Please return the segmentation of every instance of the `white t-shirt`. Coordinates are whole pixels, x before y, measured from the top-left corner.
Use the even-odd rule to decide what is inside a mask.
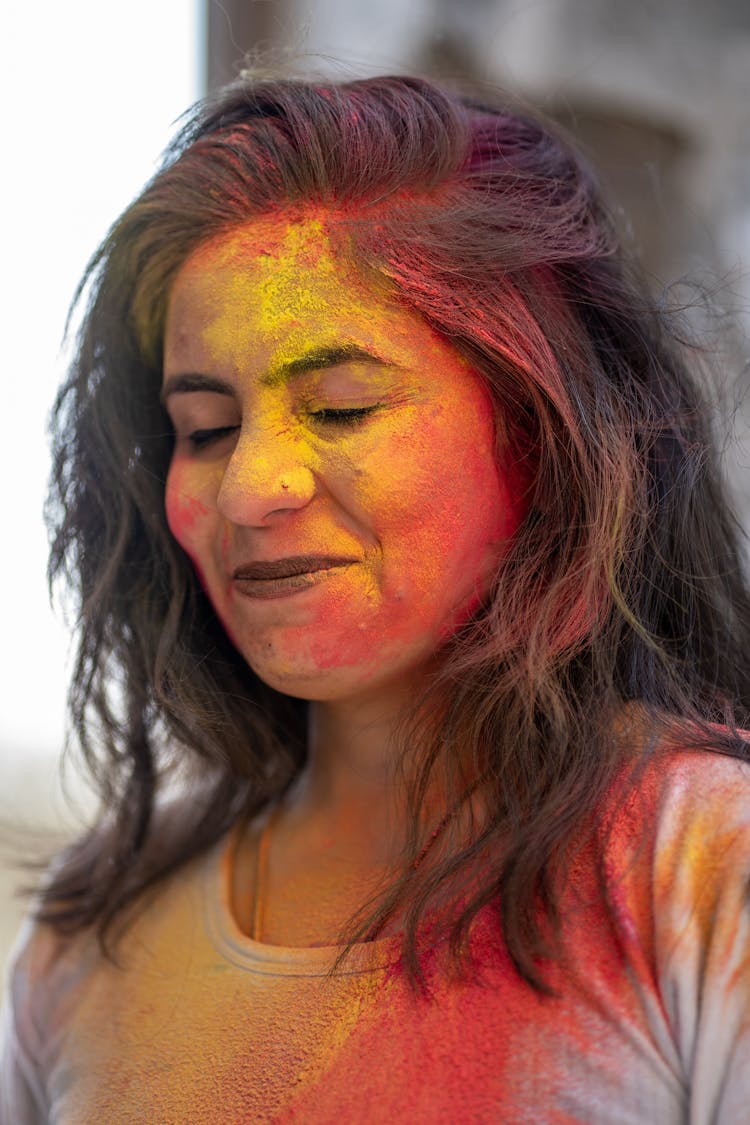
[[[398,937],[359,946],[339,977],[325,981],[335,948],[285,948],[253,942],[240,931],[228,909],[233,833],[165,882],[162,893],[137,919],[121,945],[125,972],[102,960],[92,933],[59,939],[47,927],[24,926],[10,973],[2,1062],[1,1125],[122,1125],[168,1125],[301,1121],[307,1125],[523,1123],[607,1123],[611,1125],[746,1125],[750,1120],[750,767],[718,755],[684,751],[657,760],[619,813],[605,852],[596,844],[575,858],[563,904],[569,963],[546,970],[560,997],[540,997],[513,972],[491,909],[482,910],[472,935],[484,976],[463,984],[447,976],[443,946],[424,956],[423,966],[433,1000],[414,998],[401,970]],[[606,901],[597,889],[597,871],[603,874]]]

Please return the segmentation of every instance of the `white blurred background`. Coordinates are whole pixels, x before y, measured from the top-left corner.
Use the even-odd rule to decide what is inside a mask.
[[[258,0],[132,0],[122,7],[91,0],[39,0],[6,6],[1,77],[4,113],[3,212],[4,414],[0,451],[6,531],[0,556],[3,634],[0,673],[0,820],[70,835],[93,806],[84,781],[71,784],[76,812],[63,800],[57,769],[64,733],[65,670],[70,635],[49,606],[45,583],[46,536],[40,514],[49,466],[44,424],[65,364],[60,348],[67,306],[84,266],[109,225],[149,177],[178,116],[206,89],[236,77],[243,52],[258,47],[311,55],[310,64],[339,76],[412,70],[505,86],[528,96],[575,132],[592,155],[632,226],[634,243],[657,288],[688,274],[721,286],[720,301],[737,327],[722,331],[721,346],[736,395],[746,387],[750,315],[750,4],[739,0],[558,0]],[[727,449],[726,466],[742,517],[750,527],[750,423],[746,398]],[[24,909],[11,895],[17,877],[7,859],[0,866],[0,969]]]
[[[49,604],[45,576],[47,541],[41,513],[49,466],[45,422],[65,366],[61,343],[68,304],[89,257],[113,221],[151,175],[178,116],[199,96],[202,85],[202,13],[198,0],[131,0],[123,8],[93,0],[7,5],[3,13],[5,55],[0,72],[4,112],[2,193],[3,235],[3,409],[0,471],[5,527],[0,562],[3,641],[0,654],[0,819],[69,834],[92,803],[86,785],[71,778],[71,792],[80,808],[80,817],[64,800],[57,771],[65,724],[66,663],[71,635]],[[4,961],[24,907],[11,896],[17,874],[0,851],[0,962]]]

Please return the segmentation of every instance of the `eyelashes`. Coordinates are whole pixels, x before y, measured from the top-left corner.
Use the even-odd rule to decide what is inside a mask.
[[[195,450],[199,450],[205,448],[234,433],[239,431],[239,426],[233,425],[228,426],[196,430],[188,435],[188,441],[191,447]]]
[[[320,425],[341,428],[349,427],[353,428],[358,426],[370,415],[379,409],[382,404],[375,404],[364,407],[348,408],[325,408],[307,413],[307,417]],[[195,430],[187,435],[187,440],[191,448],[196,451],[205,449],[231,435],[239,432],[240,426],[235,424],[220,427],[206,428]]]
[[[355,425],[378,409],[380,404],[356,408],[326,408],[312,412],[308,416],[323,424],[331,424],[340,426]]]

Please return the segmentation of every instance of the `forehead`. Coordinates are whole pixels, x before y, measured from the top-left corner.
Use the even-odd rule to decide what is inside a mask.
[[[273,361],[283,361],[309,342],[311,329],[319,332],[324,326],[367,336],[368,332],[382,333],[384,320],[397,337],[426,331],[426,324],[398,301],[395,289],[386,279],[358,264],[348,241],[325,214],[310,212],[295,216],[264,217],[236,229],[198,248],[185,262],[174,281],[169,299],[165,342],[168,352],[195,345],[198,334],[202,345],[215,354],[249,347],[271,349]]]

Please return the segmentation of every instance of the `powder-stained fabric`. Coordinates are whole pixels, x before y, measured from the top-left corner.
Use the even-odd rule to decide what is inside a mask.
[[[432,1000],[412,997],[399,964],[397,937],[358,947],[346,970],[331,982],[324,979],[332,948],[290,949],[254,943],[236,927],[228,907],[233,834],[172,878],[134,925],[121,946],[124,972],[103,961],[91,934],[59,940],[46,928],[27,925],[20,936],[9,980],[2,1067],[2,1125],[108,1123],[205,1123],[276,1122],[393,1124],[564,1123],[739,1125],[750,1119],[750,768],[730,759],[698,752],[675,752],[654,761],[637,791],[619,808],[606,849],[598,843],[577,854],[563,905],[569,963],[547,971],[560,997],[540,997],[512,971],[491,910],[482,911],[472,937],[484,972],[469,984],[448,978],[442,946],[424,958]]]

